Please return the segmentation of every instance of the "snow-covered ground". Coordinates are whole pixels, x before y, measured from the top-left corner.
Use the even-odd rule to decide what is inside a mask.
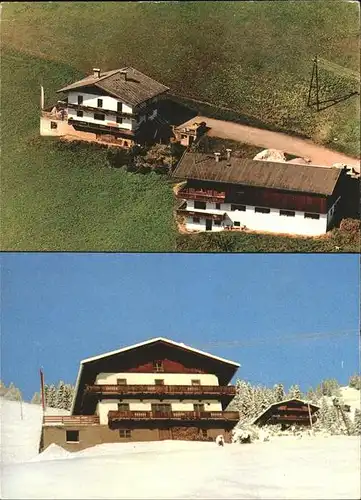
[[[325,438],[313,437],[298,439],[291,437],[278,437],[269,442],[244,445],[226,445],[223,449],[213,443],[170,441],[100,445],[77,453],[69,453],[53,444],[39,456],[37,452],[41,421],[41,410],[37,405],[23,404],[23,420],[21,420],[19,403],[4,401],[1,407],[2,435],[2,498],[22,499],[29,498],[75,499],[156,498],[181,499],[194,498],[219,498],[342,499],[360,499],[360,441],[358,437],[337,436]]]

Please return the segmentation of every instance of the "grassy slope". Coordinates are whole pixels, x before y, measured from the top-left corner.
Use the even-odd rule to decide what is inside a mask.
[[[106,70],[126,64],[133,65],[170,86],[172,91],[233,108],[242,114],[252,116],[265,123],[305,135],[353,155],[359,155],[358,99],[355,97],[319,113],[305,107],[311,67],[311,58],[315,54],[355,70],[359,69],[359,7],[352,3],[320,0],[316,2],[198,2],[146,4],[113,2],[5,4],[2,43],[18,50],[66,64],[85,72],[95,65]],[[353,83],[320,71],[320,78],[324,88],[322,95],[327,98],[358,88]]]
[[[161,251],[174,249],[175,233],[172,211],[173,203],[172,191],[166,181],[155,174],[146,176],[132,174],[108,168],[107,150],[90,145],[64,146],[55,139],[38,137],[39,120],[38,116],[39,88],[40,81],[47,82],[47,88],[54,89],[65,79],[73,77],[75,72],[67,66],[15,53],[4,52],[2,56],[2,121],[3,137],[2,160],[2,220],[3,248],[9,250],[94,250]],[[11,91],[16,83],[16,92]]]
[[[272,75],[279,64],[284,68],[280,54],[274,52],[276,60],[265,58],[263,53],[276,50],[278,41],[285,38],[284,30],[276,30],[274,8],[262,2],[265,11],[255,4],[217,4],[209,7],[206,3],[185,5],[98,3],[81,3],[6,4],[3,8],[2,59],[2,175],[3,197],[2,222],[3,250],[85,250],[170,251],[174,250],[255,251],[293,250],[330,251],[329,243],[315,241],[304,245],[288,238],[235,235],[238,239],[233,238],[210,241],[209,236],[185,239],[177,235],[172,214],[173,200],[169,183],[154,175],[142,176],[109,169],[106,150],[87,145],[79,147],[60,147],[57,141],[38,137],[39,84],[43,83],[50,102],[55,97],[54,91],[66,82],[70,82],[95,64],[105,69],[126,64],[131,64],[157,77],[180,92],[230,105],[237,100],[243,111],[257,115],[257,99],[264,98],[272,116],[258,114],[262,119],[280,121],[280,115],[276,103],[267,101],[270,90],[266,77]],[[355,24],[349,17],[350,10],[342,5],[318,2],[318,12],[344,19],[342,31],[336,21],[329,34],[329,46],[335,48],[333,60],[340,60],[343,53],[350,67],[356,65],[352,45],[338,46]],[[283,79],[291,81],[303,65],[301,55],[313,51],[311,40],[307,39],[302,50],[294,40],[292,50],[298,50],[298,60],[283,72]],[[330,109],[341,117],[334,126],[345,123],[352,132],[354,107],[351,101]],[[242,61],[242,78],[236,90],[229,70],[236,71],[234,60],[237,50]],[[290,13],[286,4],[278,4],[284,23],[291,25]],[[262,77],[266,83],[256,85],[260,75],[254,68],[255,60],[262,61]],[[261,24],[272,46],[261,45]],[[246,44],[245,33],[254,32],[252,44]],[[315,117],[310,121],[301,124],[313,128]],[[221,23],[218,16],[225,16],[228,25]],[[293,28],[294,39],[302,30]],[[207,58],[199,54],[207,46]],[[352,134],[347,133],[348,140],[353,143]],[[323,19],[328,28],[333,24]],[[305,9],[297,3],[296,10]]]

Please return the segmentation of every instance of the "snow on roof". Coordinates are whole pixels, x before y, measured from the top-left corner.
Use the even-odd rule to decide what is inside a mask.
[[[143,342],[139,343],[129,346],[113,351],[108,352],[101,355],[95,356],[81,361],[81,364],[83,364],[107,357],[140,347],[153,343],[161,341],[167,343],[176,347],[180,347],[190,351],[210,358],[215,359],[221,362],[233,365],[233,366],[240,367],[240,364],[234,362],[205,352],[191,347],[183,343],[176,342],[172,340],[166,338],[160,337],[156,337]]]

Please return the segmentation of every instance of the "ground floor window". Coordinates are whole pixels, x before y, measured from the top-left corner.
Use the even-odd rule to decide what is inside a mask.
[[[51,125],[50,123],[51,127],[51,129],[57,129],[57,123],[53,121],[51,121]]]
[[[201,429],[201,431],[202,437],[207,438],[208,436],[208,434],[207,429]]]
[[[293,217],[295,216],[295,211],[285,210],[280,210],[280,216],[284,216]]]
[[[121,124],[123,123],[123,118],[119,116],[117,116],[116,119],[116,123]]]
[[[240,222],[238,221],[234,221],[233,224],[235,227],[240,227]]]
[[[66,433],[66,442],[79,442],[79,431],[77,430],[67,430]]]
[[[269,208],[261,207],[255,207],[255,209],[254,209],[256,213],[261,213],[266,214],[270,213],[270,209]]]
[[[77,111],[77,117],[83,117],[83,111]]]
[[[315,213],[305,213],[304,216],[304,218],[317,219],[321,218],[320,217],[320,215]]]
[[[131,430],[127,429],[121,429],[120,428],[119,433],[120,438],[131,438]]]
[[[193,223],[198,224],[200,223],[200,218],[198,217],[193,217]]]
[[[221,221],[219,220],[214,220],[214,225],[217,226],[221,226]]]
[[[216,203],[215,206],[217,210],[220,210],[221,208],[221,204],[220,203]]]

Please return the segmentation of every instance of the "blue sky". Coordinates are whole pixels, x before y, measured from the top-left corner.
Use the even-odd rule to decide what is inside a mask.
[[[38,369],[43,366],[47,383],[57,383],[60,379],[70,383],[75,382],[80,360],[157,336],[167,337],[240,363],[237,377],[269,386],[281,381],[286,387],[297,382],[304,391],[326,378],[336,378],[345,385],[350,375],[359,369],[359,265],[357,255],[248,254],[132,254],[2,253],[2,328],[1,347],[2,360],[1,379],[7,384],[13,382],[22,389],[26,400],[39,388]],[[349,334],[316,338],[301,338],[309,334],[338,334],[344,332]]]

